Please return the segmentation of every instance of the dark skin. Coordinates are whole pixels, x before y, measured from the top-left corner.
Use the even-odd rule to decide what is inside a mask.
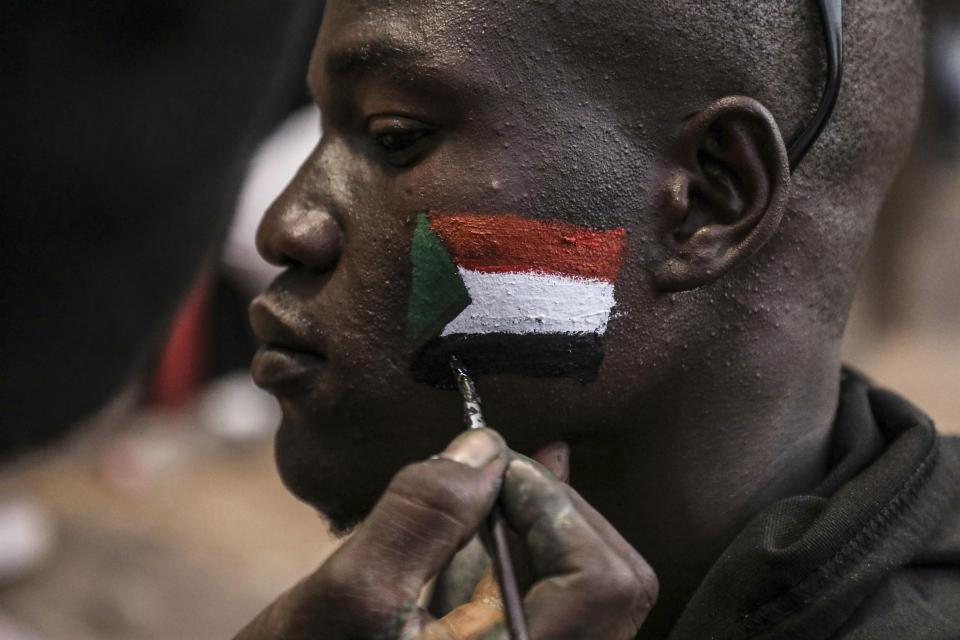
[[[599,82],[608,60],[573,62],[586,20],[496,1],[480,7],[410,0],[395,3],[329,2],[307,80],[324,115],[324,137],[298,175],[264,217],[257,243],[266,260],[290,267],[250,308],[254,329],[266,346],[253,362],[254,378],[279,396],[285,415],[276,446],[279,469],[289,488],[345,528],[363,518],[401,465],[430,456],[461,418],[459,395],[412,382],[404,335],[412,222],[421,210],[506,213],[628,232],[628,254],[616,287],[617,313],[608,325],[604,364],[595,382],[490,375],[478,381],[488,418],[513,448],[546,461],[558,441],[569,446],[572,486],[539,475],[497,441],[496,462],[479,472],[467,465],[431,460],[401,470],[354,537],[320,569],[262,613],[239,637],[471,637],[497,623],[481,615],[464,630],[410,608],[418,590],[478,528],[499,488],[509,522],[526,541],[534,570],[525,606],[535,638],[663,638],[709,567],[751,516],[776,499],[808,491],[823,477],[840,372],[839,331],[790,296],[807,291],[815,250],[793,259],[803,220],[782,231],[792,192],[784,134],[766,106],[755,98],[720,93],[700,103],[656,91],[657,79],[634,74],[650,87]],[[606,56],[624,49],[656,66],[660,50],[642,37],[620,42],[611,36]],[[854,266],[844,265],[820,283],[852,290]],[[709,86],[712,69],[683,68],[690,84]],[[594,7],[593,19],[614,22],[619,14],[614,7]],[[566,529],[560,513],[574,513],[578,525]],[[584,593],[599,594],[585,610]]]

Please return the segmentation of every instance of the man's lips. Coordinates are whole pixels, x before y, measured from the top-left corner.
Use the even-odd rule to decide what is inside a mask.
[[[314,377],[323,371],[327,362],[324,358],[314,354],[295,351],[284,347],[274,346],[262,346],[253,358],[251,366],[251,374],[256,384],[261,387],[278,393],[289,389],[291,385],[296,385],[302,382],[305,377]]]
[[[323,352],[323,337],[298,313],[282,307],[265,295],[261,295],[251,303],[250,314],[251,325],[256,336],[264,344],[253,358],[251,369],[253,380],[260,386],[276,392],[298,382],[306,376],[314,377],[326,367],[327,359]]]

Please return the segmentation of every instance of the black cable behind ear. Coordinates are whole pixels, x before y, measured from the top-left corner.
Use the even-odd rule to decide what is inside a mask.
[[[825,89],[818,110],[807,125],[788,147],[788,155],[791,173],[795,170],[822,132],[831,117],[838,99],[843,73],[843,43],[842,0],[819,0],[819,5],[826,43],[827,53],[827,79]]]

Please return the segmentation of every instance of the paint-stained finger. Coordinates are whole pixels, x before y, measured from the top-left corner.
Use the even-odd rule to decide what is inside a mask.
[[[650,565],[633,546],[629,544],[610,522],[608,521],[574,489],[568,487],[568,494],[574,506],[581,515],[615,552],[629,564],[641,582],[647,585],[647,594],[650,599],[650,607],[656,601],[659,590],[658,578]]]
[[[623,558],[627,561],[642,580],[650,582],[656,587],[657,583],[655,574],[650,566],[636,550],[623,538],[621,534],[574,489],[567,484],[566,491],[575,508],[598,534]],[[562,442],[558,442],[539,449],[534,455],[534,461],[552,474],[563,483],[569,482],[569,446]],[[653,594],[655,599],[656,589]]]
[[[506,458],[506,449],[502,439],[493,430],[470,430],[458,437],[438,459],[407,466],[396,475],[368,518],[355,533],[325,564],[313,577],[314,587],[323,597],[325,605],[357,627],[359,637],[374,636],[399,623],[413,624],[419,614],[417,599],[426,581],[438,572],[481,526],[498,494]]]
[[[626,638],[634,635],[652,605],[656,586],[635,571],[632,562],[598,533],[576,507],[565,485],[543,474],[539,467],[522,460],[514,460],[509,464],[501,499],[508,519],[526,541],[537,579],[524,600],[531,637],[570,638]]]

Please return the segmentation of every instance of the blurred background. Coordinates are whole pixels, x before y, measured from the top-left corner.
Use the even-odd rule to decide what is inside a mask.
[[[272,462],[272,435],[279,416],[275,402],[251,384],[246,368],[256,346],[246,321],[246,304],[275,274],[256,255],[252,240],[261,214],[311,150],[319,135],[319,115],[308,103],[303,78],[324,3],[298,0],[235,0],[228,9],[208,0],[47,2],[9,4],[0,11],[0,67],[5,148],[2,192],[3,344],[6,365],[0,370],[0,640],[141,640],[229,638],[269,601],[323,560],[335,548],[322,519],[283,490]],[[943,431],[960,434],[960,257],[960,12],[946,3],[934,12],[924,124],[914,152],[883,209],[846,338],[845,359],[883,385],[896,389],[930,413]]]

